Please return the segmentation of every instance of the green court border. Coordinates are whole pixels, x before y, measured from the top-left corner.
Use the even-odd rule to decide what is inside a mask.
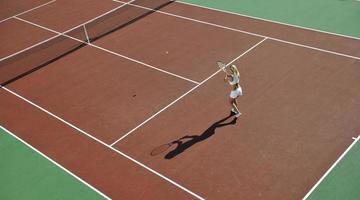
[[[349,146],[333,164],[318,181],[309,191],[304,197],[303,200],[314,200],[317,198],[314,198],[313,194],[317,193],[315,192],[321,193],[321,191],[317,191],[323,187],[328,177],[334,174],[339,172],[335,169],[340,165],[341,165],[345,162],[349,162],[349,160],[354,160],[355,158],[353,157],[349,158],[349,157],[345,158],[349,153],[354,147],[356,145],[360,145],[359,139],[360,141],[360,135],[356,138],[352,138],[355,140]],[[334,191],[332,192],[336,193],[339,191]],[[360,172],[357,173],[359,176]],[[332,195],[333,193],[329,194]]]
[[[24,148],[20,151],[25,151],[33,155],[31,161],[35,160],[41,164],[47,165],[46,169],[51,170],[50,172],[54,172],[59,173],[61,180],[66,180],[66,182],[74,184],[79,186],[83,192],[88,193],[85,195],[88,199],[91,195],[96,195],[91,199],[111,199],[88,183],[83,180],[61,165],[44,154],[20,138],[4,127],[0,125],[0,134],[6,134],[16,141],[14,141],[14,145],[20,145]],[[30,196],[26,199],[31,199],[35,196],[33,193],[39,190],[32,191],[33,187],[29,186],[28,192],[30,190],[29,196],[32,192],[32,196]],[[50,175],[55,175],[50,173],[49,176],[45,178],[45,181],[49,181],[49,179],[56,179]],[[0,181],[0,187],[2,183],[6,188],[6,183]],[[67,190],[65,189],[63,190],[59,190],[56,192],[63,192]],[[66,194],[65,196],[60,196],[60,198],[66,198]],[[0,199],[2,195],[5,199],[7,197],[0,194]],[[58,199],[58,196],[53,196],[53,198]],[[14,189],[13,184],[10,188]],[[25,181],[25,185],[29,183]],[[39,180],[35,180],[32,182],[36,182]],[[45,192],[52,192],[51,190]],[[21,159],[20,157],[15,159]],[[13,191],[12,193],[17,192]],[[11,196],[7,196],[11,198]],[[21,183],[24,184],[24,182]]]
[[[201,2],[201,0],[177,0],[179,1],[173,0],[179,3],[202,8],[216,11],[231,14],[245,17],[264,21],[279,24],[303,29],[318,32],[334,35],[342,37],[349,38],[357,40],[360,40],[360,31],[357,33],[349,33],[346,31],[335,31],[327,30],[326,28],[314,27],[310,25],[298,24],[290,22],[287,22],[283,20],[266,18],[266,16],[261,16],[253,14],[245,13],[238,11],[237,11],[230,9],[222,9],[217,6],[211,5],[207,5],[206,2]],[[359,5],[360,4],[360,0],[353,0],[355,1],[359,1]]]

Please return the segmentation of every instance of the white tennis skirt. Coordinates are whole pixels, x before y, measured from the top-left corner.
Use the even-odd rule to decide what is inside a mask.
[[[230,93],[230,97],[232,98],[236,98],[243,95],[242,89],[243,88],[239,87],[235,90],[232,90]]]

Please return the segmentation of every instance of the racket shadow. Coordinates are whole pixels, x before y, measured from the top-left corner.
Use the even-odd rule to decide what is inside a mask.
[[[199,135],[187,135],[178,139],[178,140],[171,142],[172,144],[176,145],[176,148],[168,153],[163,157],[166,159],[171,159],[177,156],[182,153],[186,150],[194,145],[207,139],[214,135],[216,129],[222,127],[236,124],[237,118],[235,118],[229,122],[224,122],[228,119],[234,115],[234,114],[230,113],[230,115],[214,123],[201,134]]]

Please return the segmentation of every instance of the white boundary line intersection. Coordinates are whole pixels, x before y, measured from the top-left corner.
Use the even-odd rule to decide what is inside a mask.
[[[0,21],[0,23],[4,22],[13,18],[24,14],[32,11],[42,7],[50,4],[56,2],[56,0],[51,0],[53,1],[50,1],[46,3],[40,5],[30,9],[17,14],[10,17],[4,19]]]

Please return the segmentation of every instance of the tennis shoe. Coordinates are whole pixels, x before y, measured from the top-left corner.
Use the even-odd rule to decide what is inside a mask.
[[[237,114],[237,112],[233,107],[231,110],[232,113]]]
[[[240,112],[235,115],[236,118],[240,117],[241,113]]]

